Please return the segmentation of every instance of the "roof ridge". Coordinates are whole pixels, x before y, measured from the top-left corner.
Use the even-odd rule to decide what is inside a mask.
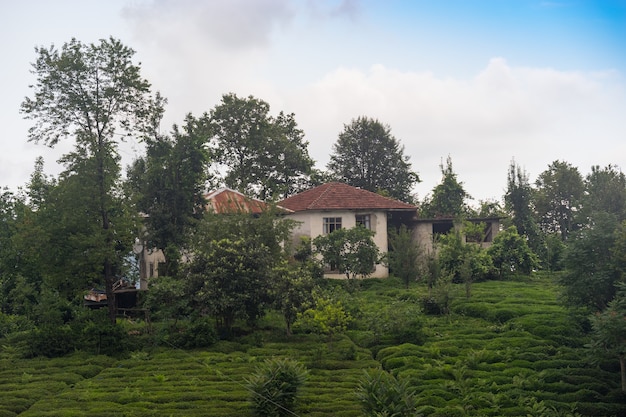
[[[325,184],[326,186],[323,190],[307,207],[308,208],[314,207],[317,202],[326,194],[333,184],[336,184],[336,182],[332,182]]]

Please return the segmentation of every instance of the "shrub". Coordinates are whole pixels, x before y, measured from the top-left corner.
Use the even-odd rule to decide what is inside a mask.
[[[166,342],[175,347],[185,349],[191,349],[208,347],[213,345],[220,339],[215,325],[211,319],[207,317],[203,317],[184,324],[182,328],[177,327],[169,329],[169,333],[165,337]]]
[[[39,356],[54,357],[63,356],[75,350],[75,339],[74,334],[69,325],[45,325],[34,329],[29,332],[28,340],[29,350],[27,356],[34,357]]]
[[[256,372],[253,376],[246,380],[246,384],[252,395],[250,399],[253,405],[253,409],[256,416],[263,417],[278,417],[282,416],[293,415],[292,410],[296,402],[298,391],[304,383],[308,373],[304,366],[297,362],[289,359],[271,359],[266,361],[257,368]]]
[[[392,375],[381,369],[368,373],[367,371],[359,383],[356,394],[359,401],[361,403],[364,415],[372,417],[382,416],[395,417],[415,417],[419,415],[416,410],[417,406],[417,398],[414,393],[409,387],[407,381],[398,380]]]
[[[494,312],[494,319],[500,323],[504,323],[512,319],[517,315],[514,311],[506,309],[499,309]]]
[[[28,330],[32,329],[33,325],[25,316],[8,314],[4,314],[0,311],[0,338],[16,332]]]
[[[304,313],[298,314],[298,317],[293,327],[293,331],[302,331],[306,333],[312,333],[325,334],[331,337],[336,334],[346,331],[348,326],[353,320],[350,314],[344,308],[341,302],[333,302],[329,299],[317,298],[315,308],[306,310]]]

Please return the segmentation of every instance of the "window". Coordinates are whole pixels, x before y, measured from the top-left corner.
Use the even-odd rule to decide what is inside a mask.
[[[356,215],[356,225],[365,227],[367,229],[371,230],[371,226],[370,215],[368,214],[364,214],[362,215]]]
[[[150,278],[154,277],[154,264],[155,263],[151,262],[149,264],[149,276]]]
[[[324,234],[328,234],[334,231],[334,230],[341,229],[342,227],[342,218],[340,217],[330,217],[326,218],[327,217],[323,218],[323,232]]]
[[[441,235],[449,233],[454,227],[454,224],[452,220],[448,220],[450,221],[444,221],[434,222],[432,225],[432,230],[433,236]]]

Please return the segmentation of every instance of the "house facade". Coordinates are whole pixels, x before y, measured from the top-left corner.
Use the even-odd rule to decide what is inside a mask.
[[[393,223],[408,223],[416,217],[417,207],[400,201],[385,197],[375,193],[337,182],[333,182],[324,184],[288,198],[279,202],[278,206],[288,210],[285,216],[299,222],[293,233],[293,243],[298,244],[302,236],[306,236],[312,239],[340,228],[351,228],[358,225],[368,228],[374,232],[374,241],[382,255],[388,252],[388,238],[387,234],[388,226]],[[389,273],[388,268],[382,264],[376,264],[371,276],[378,278],[387,277]],[[336,271],[326,270],[325,276],[331,278],[343,278],[346,276]]]

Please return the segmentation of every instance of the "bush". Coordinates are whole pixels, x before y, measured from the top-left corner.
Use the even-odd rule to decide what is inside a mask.
[[[437,298],[430,296],[421,298],[421,303],[424,314],[431,315],[442,315],[446,314],[448,305],[446,303],[442,304]]]
[[[376,371],[367,373],[359,383],[356,394],[359,401],[361,403],[364,415],[372,417],[382,416],[397,417],[415,417],[419,415],[416,410],[417,406],[417,398],[414,392],[409,387],[407,381],[402,381],[397,379],[392,375],[380,369]]]
[[[75,350],[75,343],[76,339],[72,330],[69,325],[46,325],[29,331],[28,341],[29,349],[27,356],[34,357],[38,356],[55,357],[63,356]]]
[[[165,337],[166,342],[170,345],[177,348],[186,349],[204,348],[214,345],[220,339],[215,325],[211,319],[207,317],[203,317],[184,324],[183,326],[169,329],[169,333]]]
[[[252,394],[250,399],[253,405],[253,409],[256,416],[263,417],[277,417],[293,415],[293,408],[296,402],[298,391],[304,383],[308,373],[304,366],[297,362],[289,359],[272,359],[266,361],[258,367],[255,374],[246,381],[247,388]]]
[[[0,337],[5,337],[10,334],[21,331],[30,330],[32,329],[33,325],[25,316],[19,315],[5,314],[0,311]]]

